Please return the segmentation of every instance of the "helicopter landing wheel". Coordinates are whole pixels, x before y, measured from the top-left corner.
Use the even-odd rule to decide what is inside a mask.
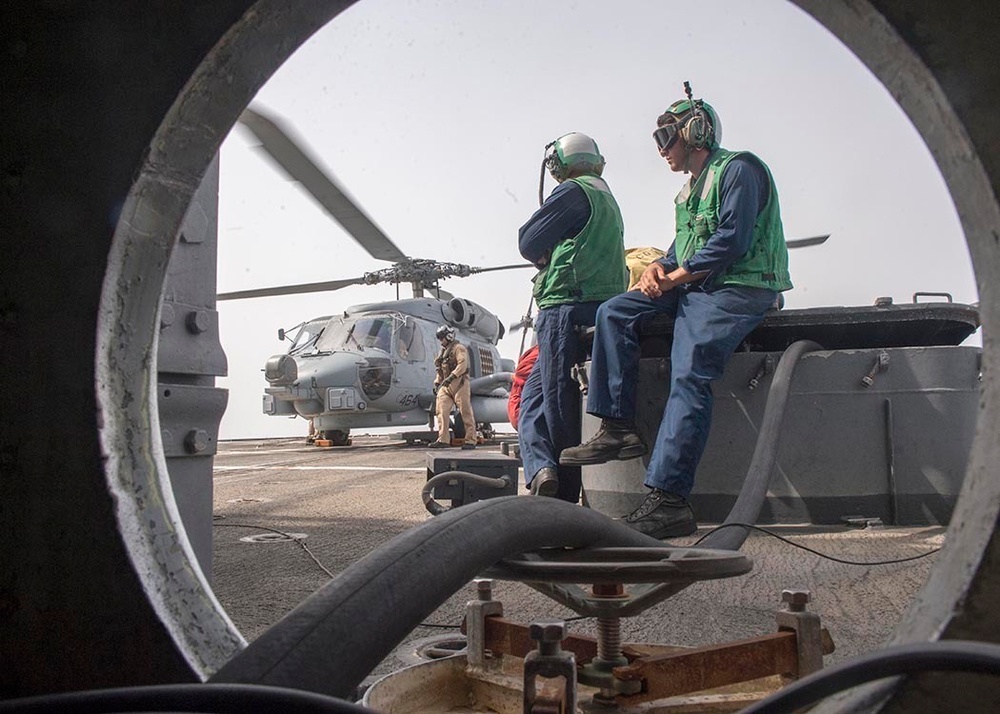
[[[478,429],[482,436],[486,440],[492,440],[495,436],[495,432],[491,423],[482,423],[478,425]]]
[[[349,430],[326,430],[320,433],[323,434],[318,438],[320,438],[330,441],[332,446],[347,446],[352,444],[352,441],[349,436]]]

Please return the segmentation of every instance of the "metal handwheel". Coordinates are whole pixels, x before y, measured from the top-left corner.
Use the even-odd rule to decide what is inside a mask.
[[[752,569],[752,561],[745,555],[736,551],[679,547],[610,547],[575,549],[545,549],[502,560],[485,574],[498,579],[521,581],[539,581],[573,583],[662,583],[675,580],[691,581],[717,579],[745,574]]]
[[[483,577],[522,582],[563,604],[583,616],[625,617],[637,614],[671,596],[695,582],[732,577],[749,573],[753,566],[752,559],[737,551],[666,546],[662,547],[622,547],[538,550],[505,559],[481,573]],[[593,593],[578,587],[580,583],[592,585],[635,585],[627,590],[623,587],[611,595],[606,594],[606,588],[595,588]]]

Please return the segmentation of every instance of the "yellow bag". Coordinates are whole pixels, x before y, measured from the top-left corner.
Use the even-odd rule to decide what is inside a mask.
[[[638,281],[648,265],[652,262],[660,258],[665,257],[666,253],[659,249],[652,247],[635,247],[626,249],[625,254],[626,265],[629,271],[629,283],[628,288],[631,289]]]

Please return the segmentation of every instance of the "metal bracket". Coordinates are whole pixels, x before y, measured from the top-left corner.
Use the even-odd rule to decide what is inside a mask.
[[[529,627],[530,637],[538,643],[538,649],[528,653],[524,661],[523,710],[525,714],[544,714],[550,712],[564,712],[568,714],[576,711],[576,687],[577,683],[575,658],[572,652],[562,650],[561,643],[566,634],[565,621],[558,619],[544,619],[532,623]],[[559,677],[564,679],[562,690],[555,693],[551,690],[540,693],[538,689],[538,677],[553,679]]]
[[[877,374],[888,369],[889,361],[889,354],[884,350],[880,350],[874,364],[869,372],[861,381],[863,386],[867,388],[871,387],[874,383],[874,379]]]
[[[492,599],[492,580],[479,578],[474,581],[477,587],[477,600],[467,602],[467,661],[470,667],[494,668],[500,664],[500,658],[494,656],[492,651],[486,647],[486,617],[503,616],[503,607],[501,602]]]
[[[765,376],[774,372],[775,366],[775,361],[773,355],[767,354],[765,356],[753,377],[748,382],[748,388],[751,392],[758,387],[760,382]]]
[[[805,609],[811,598],[810,592],[805,590],[783,590],[781,597],[787,608],[776,612],[776,619],[779,630],[790,630],[796,633],[798,669],[794,676],[800,678],[823,669],[823,638],[819,615]]]

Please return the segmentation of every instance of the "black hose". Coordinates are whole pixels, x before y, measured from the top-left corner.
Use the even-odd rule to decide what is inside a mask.
[[[545,547],[662,546],[661,542],[641,534],[598,513],[557,499],[508,496],[482,501],[448,511],[400,535],[357,562],[303,602],[219,670],[209,681],[254,683],[303,689],[338,697],[348,697],[361,681],[419,624],[453,594],[488,567],[507,557]]]
[[[423,488],[421,495],[425,508],[433,515],[439,515],[450,509],[439,504],[432,496],[433,489],[440,484],[452,481],[463,481],[493,489],[504,489],[510,485],[510,479],[506,476],[499,478],[487,477],[462,471],[448,471],[436,475],[427,481]]]
[[[132,687],[53,694],[0,702],[0,712],[23,714],[91,714],[121,712],[211,712],[215,714],[241,714],[254,711],[271,711],[292,714],[349,714],[372,711],[364,707],[320,694],[293,689],[242,684],[189,684]]]
[[[778,362],[768,395],[764,413],[755,448],[740,494],[722,525],[734,523],[755,523],[764,502],[777,453],[782,422],[787,405],[792,377],[799,360],[806,353],[824,349],[818,343],[801,339],[787,348]],[[702,547],[725,550],[738,550],[747,538],[750,530],[743,528],[726,528],[709,534],[702,543]]]
[[[1000,675],[1000,644],[953,640],[893,646],[879,652],[858,656],[805,677],[762,700],[742,710],[740,714],[780,714],[795,712],[824,698],[870,681],[927,671],[952,671],[995,675]]]

